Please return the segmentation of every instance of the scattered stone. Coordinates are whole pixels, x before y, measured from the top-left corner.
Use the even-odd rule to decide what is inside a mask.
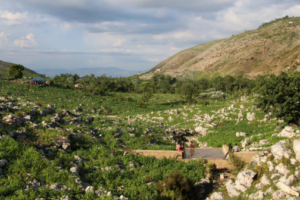
[[[225,185],[229,196],[231,197],[235,197],[240,195],[240,191],[239,193],[236,188],[234,182],[233,184],[232,180],[229,180]]]
[[[279,173],[284,175],[289,173],[289,171],[287,167],[288,166],[286,166],[282,163],[280,163],[280,164],[275,167],[275,168]]]
[[[262,178],[261,179],[261,184],[266,185],[270,185],[270,182],[266,175],[264,174]]]
[[[248,135],[244,132],[236,132],[236,137],[246,137]]]
[[[291,138],[295,137],[296,133],[294,132],[294,128],[291,126],[287,126],[277,135],[280,137],[286,137]]]
[[[247,117],[246,117],[248,121],[251,121],[256,120],[255,113],[247,113]]]
[[[296,155],[297,162],[298,160],[300,163],[300,140],[294,140],[293,143],[293,149]]]
[[[70,171],[77,176],[79,175],[79,167],[75,166],[75,167],[70,168]]]
[[[280,190],[288,194],[295,196],[299,196],[299,193],[294,190],[285,184],[281,182],[278,182],[276,185]]]
[[[286,148],[284,144],[281,142],[276,143],[275,145],[271,146],[271,151],[275,158],[278,159],[282,159],[284,157],[289,159],[291,152],[291,150]]]
[[[263,200],[266,195],[267,194],[262,191],[256,191],[258,192],[249,195],[249,199],[254,200]]]
[[[85,190],[86,193],[94,193],[94,187],[92,186],[88,186]]]
[[[211,195],[210,200],[220,200],[224,199],[224,193],[220,192],[215,192]]]

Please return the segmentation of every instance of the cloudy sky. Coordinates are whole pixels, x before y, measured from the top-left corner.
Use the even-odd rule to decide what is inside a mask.
[[[45,69],[52,70],[63,69],[67,70],[79,68],[116,67],[126,70],[147,71],[166,58],[184,49],[209,41],[228,37],[236,33],[246,30],[255,29],[263,23],[286,15],[293,16],[300,16],[300,0],[185,0],[57,0],[1,0],[0,9],[0,60],[19,63],[40,73]]]

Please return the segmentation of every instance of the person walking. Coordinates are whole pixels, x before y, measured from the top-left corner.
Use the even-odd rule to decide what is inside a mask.
[[[228,151],[225,155],[224,158],[225,160],[230,151],[232,151],[232,147],[231,143],[229,143],[228,147]]]

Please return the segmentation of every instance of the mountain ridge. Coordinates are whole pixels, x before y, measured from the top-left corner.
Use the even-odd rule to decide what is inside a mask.
[[[268,74],[272,73],[277,74],[282,71],[291,70],[300,70],[300,17],[287,17],[274,20],[270,22],[262,24],[259,28],[239,33],[229,38],[222,39],[204,43],[182,51],[166,59],[151,69],[148,73],[141,76],[141,78],[146,79],[150,78],[155,74],[157,69],[160,69],[160,73],[177,77],[185,77],[193,75],[199,77],[211,77],[217,74],[222,76],[229,75],[235,76],[242,75],[246,75],[250,77],[254,77],[261,74]]]

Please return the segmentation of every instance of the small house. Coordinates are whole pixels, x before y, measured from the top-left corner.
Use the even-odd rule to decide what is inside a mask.
[[[156,72],[161,72],[161,69],[159,68],[154,71]]]

